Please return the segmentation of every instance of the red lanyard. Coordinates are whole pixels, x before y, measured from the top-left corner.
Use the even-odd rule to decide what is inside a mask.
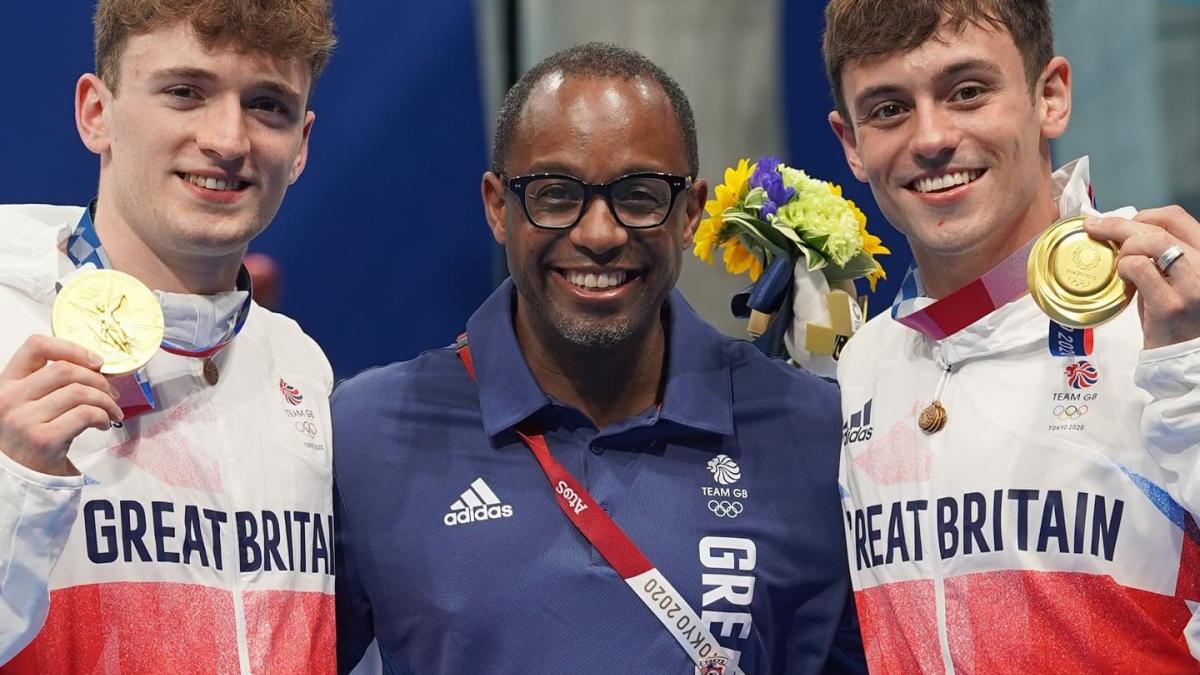
[[[529,419],[517,427],[517,435],[530,449],[547,478],[563,513],[664,625],[697,666],[697,672],[706,675],[741,675],[741,671],[682,597],[615,522],[606,514],[583,486],[552,456],[543,435]],[[458,339],[457,352],[471,380],[476,381],[475,369],[467,339],[465,333]]]

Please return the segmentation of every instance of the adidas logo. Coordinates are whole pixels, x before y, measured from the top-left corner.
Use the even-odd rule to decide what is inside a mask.
[[[500,500],[481,477],[471,483],[470,488],[462,493],[459,499],[453,502],[448,513],[444,516],[443,521],[446,526],[452,526],[502,518],[512,517],[513,509],[511,505],[501,504]]]
[[[870,440],[873,432],[871,424],[871,417],[872,399],[867,402],[860,411],[854,413],[848,422],[843,424],[843,445]]]

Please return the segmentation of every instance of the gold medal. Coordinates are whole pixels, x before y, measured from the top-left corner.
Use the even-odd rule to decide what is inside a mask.
[[[1076,216],[1055,222],[1035,242],[1027,263],[1028,285],[1033,300],[1051,319],[1064,326],[1076,329],[1097,326],[1117,316],[1130,302],[1125,283],[1116,272],[1118,249],[1114,244],[1091,239],[1083,228],[1086,216]]]
[[[152,292],[136,278],[118,271],[103,269],[80,274],[69,280],[60,291],[52,308],[51,325],[54,336],[79,344],[104,359],[99,372],[108,375],[123,375],[137,370],[146,364],[159,349],[164,333],[164,320],[161,307]]]

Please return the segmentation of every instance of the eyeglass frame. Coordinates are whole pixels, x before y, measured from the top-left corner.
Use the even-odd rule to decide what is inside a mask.
[[[568,230],[578,224],[586,213],[594,196],[599,195],[603,197],[614,219],[625,228],[633,230],[647,230],[662,226],[669,219],[679,194],[691,188],[694,183],[692,177],[660,172],[635,172],[626,174],[604,183],[590,183],[579,178],[568,174],[550,173],[540,173],[509,177],[500,175],[502,184],[517,197],[529,222],[537,228],[551,231]],[[670,201],[663,217],[658,223],[651,225],[630,225],[622,220],[612,202],[612,188],[621,181],[631,178],[657,178],[667,183],[671,191]],[[531,181],[550,178],[567,180],[581,186],[584,192],[579,213],[570,224],[558,226],[548,226],[537,223],[531,214],[525,196],[525,191]]]

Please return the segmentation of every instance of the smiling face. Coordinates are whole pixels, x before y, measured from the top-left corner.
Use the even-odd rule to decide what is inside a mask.
[[[117,239],[137,239],[140,247],[164,261],[241,257],[249,240],[262,231],[276,214],[288,185],[300,175],[305,163],[313,114],[304,110],[312,75],[307,64],[299,58],[283,60],[261,52],[243,52],[232,46],[204,46],[186,22],[180,24],[130,36],[120,59],[119,89],[113,93],[95,75],[81,77],[77,95],[77,120],[85,145],[102,157],[96,226]]]
[[[944,28],[915,50],[847,64],[841,76],[850,120],[835,111],[829,121],[842,142],[848,161],[858,180],[869,182],[877,203],[891,223],[906,235],[922,267],[950,259],[975,260],[977,276],[1048,226],[1058,215],[1051,194],[1049,140],[1064,133],[1069,117],[1069,67],[1061,57],[1049,61],[1031,95],[1020,52],[1006,30],[967,23],[960,33]]]
[[[531,225],[519,200],[490,172],[483,179],[484,204],[496,240],[505,246],[509,269],[518,290],[517,314],[518,332],[524,329],[584,346],[613,346],[656,328],[661,309],[680,272],[683,250],[690,245],[707,189],[701,180],[679,195],[662,226],[644,230],[628,230],[616,221],[603,197],[593,197],[578,224],[567,230],[546,230]],[[643,78],[564,77],[554,72],[535,85],[524,108],[504,170],[507,177],[541,173],[567,174],[590,183],[606,183],[636,171],[687,175],[687,156],[679,127],[665,93],[651,80]]]

